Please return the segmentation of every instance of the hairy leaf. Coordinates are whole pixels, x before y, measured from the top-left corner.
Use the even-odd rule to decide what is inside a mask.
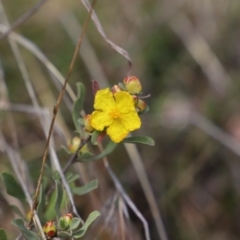
[[[25,195],[20,185],[19,184],[12,175],[6,172],[3,172],[1,175],[2,178],[7,192],[10,195],[20,200],[25,200]]]
[[[98,160],[104,157],[112,152],[113,152],[113,151],[117,146],[119,144],[117,144],[110,140],[110,141],[104,150],[99,155],[85,159],[79,159],[79,161],[84,162],[93,162]]]
[[[60,182],[61,181],[57,181],[56,179],[55,183],[56,189],[55,207],[55,212],[58,218],[59,216],[60,218],[61,203],[62,205],[63,195],[63,188]]]
[[[83,195],[97,188],[98,186],[98,180],[93,180],[83,186],[79,187],[74,187],[72,191],[73,191],[74,194],[79,195]]]
[[[77,88],[78,92],[77,96],[77,100],[75,101],[73,106],[72,117],[76,130],[82,135],[82,130],[79,123],[78,124],[78,120],[80,116],[80,112],[82,111],[83,107],[83,105],[85,97],[85,89],[84,85],[80,82],[78,83],[77,84]]]
[[[78,228],[78,227],[80,223],[80,219],[78,218],[73,218],[69,228],[70,230],[74,230],[74,229]]]
[[[97,218],[101,215],[100,214],[98,211],[95,211],[93,212],[89,215],[87,220],[83,226],[77,231],[73,233],[73,237],[75,238],[79,238],[83,236],[84,236],[84,235],[88,228],[96,219]]]
[[[28,240],[39,240],[39,238],[37,234],[38,233],[33,232],[26,228],[24,224],[24,220],[20,218],[19,218],[12,220],[12,225],[16,226],[22,233],[25,239]]]
[[[123,142],[124,143],[139,143],[147,145],[154,146],[155,144],[154,140],[152,138],[145,136],[136,136],[132,137],[129,137],[124,139]]]

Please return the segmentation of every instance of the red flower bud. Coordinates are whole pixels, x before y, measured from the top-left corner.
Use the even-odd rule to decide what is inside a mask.
[[[131,94],[137,94],[141,92],[142,88],[141,84],[138,78],[134,76],[129,76],[131,77],[126,77],[123,81],[123,82],[125,86],[127,91]]]
[[[43,227],[43,231],[47,238],[49,239],[53,238],[56,234],[57,233],[57,229],[53,222],[54,221],[48,221],[48,223],[47,221]]]

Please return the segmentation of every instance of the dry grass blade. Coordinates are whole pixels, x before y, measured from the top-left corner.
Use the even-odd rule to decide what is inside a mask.
[[[208,78],[211,85],[215,90],[218,94],[224,96],[231,80],[221,63],[210,47],[206,41],[193,27],[189,19],[183,14],[178,14],[174,19],[169,22],[170,26],[177,35],[179,36],[186,48],[190,53],[194,59],[199,65]]]
[[[4,39],[14,30],[22,24],[28,19],[41,8],[41,6],[48,0],[41,0],[39,3],[26,13],[19,18],[8,30],[4,33],[3,34],[0,38],[0,41]]]
[[[131,73],[132,63],[132,61],[127,51],[120,47],[114,43],[107,37],[99,20],[95,12],[94,10],[91,16],[94,23],[98,31],[107,43],[115,50],[120,54],[125,57],[128,61],[129,66],[128,73],[129,74]],[[88,0],[81,0],[84,5],[89,12],[91,8],[91,6]]]

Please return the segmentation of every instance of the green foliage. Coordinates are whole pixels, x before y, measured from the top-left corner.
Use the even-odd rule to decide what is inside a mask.
[[[124,143],[139,143],[147,145],[154,146],[155,144],[154,140],[151,138],[147,136],[136,136],[132,137],[129,137],[124,139],[123,142]]]
[[[84,224],[80,229],[72,234],[73,237],[75,238],[79,238],[83,236],[84,236],[84,235],[88,228],[100,215],[101,214],[97,211],[93,211],[88,217],[87,221]]]
[[[69,184],[75,181],[81,177],[77,174],[71,173],[73,172],[68,172],[66,176],[66,179]]]
[[[37,234],[35,232],[31,231],[25,227],[24,220],[20,218],[19,218],[12,220],[12,225],[13,225],[19,229],[22,233],[25,239],[28,240],[39,240],[39,238]]]
[[[119,144],[117,144],[110,140],[108,144],[105,148],[99,155],[86,159],[80,159],[81,162],[93,162],[98,160],[113,152],[117,146]]]
[[[43,214],[44,209],[45,205],[45,201],[46,201],[44,192],[43,187],[43,186],[41,183],[40,190],[38,198],[38,200],[37,213],[39,214],[40,218]]]
[[[80,118],[80,113],[83,109],[83,105],[85,97],[85,86],[80,82],[78,83],[77,84],[77,100],[74,102],[72,114],[72,118],[76,129],[80,134],[82,137],[82,130],[79,123],[78,122],[79,116]]]
[[[100,131],[95,130],[92,134],[91,139],[91,143],[94,145],[98,145],[101,140],[101,135],[104,134]]]
[[[25,218],[19,208],[15,205],[10,205],[11,210],[20,217],[24,219]]]
[[[80,223],[80,219],[78,218],[73,218],[69,228],[70,230],[74,230],[79,227]]]
[[[22,201],[25,200],[25,195],[21,187],[12,175],[6,172],[0,173],[3,180],[7,193],[12,196]]]
[[[72,190],[74,194],[79,195],[83,195],[97,188],[98,186],[98,180],[93,180],[83,186],[79,187],[74,187]]]
[[[63,188],[60,182],[56,180],[55,182],[56,190],[55,206],[55,212],[58,218],[59,216],[60,218],[61,203],[62,205],[63,195]]]
[[[0,239],[3,240],[8,240],[7,237],[7,236],[4,230],[0,228]]]

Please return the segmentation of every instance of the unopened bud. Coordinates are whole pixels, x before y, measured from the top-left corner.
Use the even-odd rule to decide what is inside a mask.
[[[90,132],[90,133],[94,131],[94,129],[91,125],[91,116],[92,115],[88,114],[84,116],[84,129],[86,132]]]
[[[116,93],[122,91],[122,90],[119,85],[114,85],[111,89],[112,94],[113,93]]]
[[[74,137],[73,139],[69,141],[68,145],[68,149],[71,153],[75,153],[77,150],[81,142],[81,139],[78,137]]]
[[[136,95],[132,95],[133,100],[135,105],[136,106],[138,102],[138,97]]]
[[[138,100],[138,101],[136,105],[137,112],[141,113],[142,112],[146,109],[147,105],[143,100],[139,99]]]
[[[72,221],[73,215],[71,213],[67,213],[69,214],[66,214],[59,219],[59,223],[61,230],[67,230],[69,228]]]
[[[57,233],[57,229],[53,222],[54,221],[48,221],[48,223],[47,221],[43,227],[43,231],[47,238],[49,239],[53,238],[56,234]]]
[[[131,77],[126,77],[123,81],[123,82],[125,86],[127,91],[131,94],[137,94],[141,92],[142,88],[141,84],[138,78],[134,76],[129,76]]]

